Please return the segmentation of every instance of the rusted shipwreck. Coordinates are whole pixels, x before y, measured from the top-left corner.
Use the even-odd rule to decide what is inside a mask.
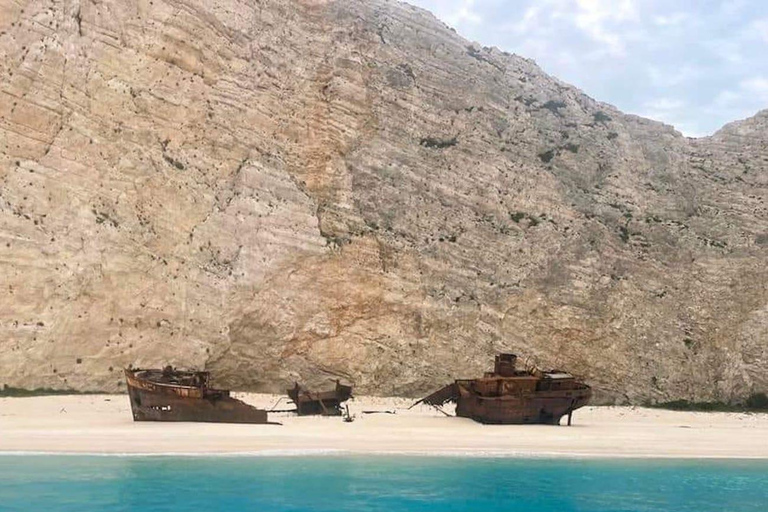
[[[591,388],[568,373],[559,370],[543,371],[537,369],[521,370],[516,369],[517,356],[513,354],[501,354],[496,356],[494,372],[486,372],[483,378],[458,380],[417,402],[439,407],[450,402],[456,402],[456,415],[487,424],[559,424],[563,416],[568,416],[568,425],[571,425],[573,411],[586,405],[591,397]]]
[[[253,407],[230,396],[230,391],[210,388],[210,372],[175,370],[169,366],[162,369],[125,369],[125,375],[134,421],[202,422],[268,424],[267,411]]]
[[[308,415],[341,416],[343,412],[342,407],[343,402],[349,400],[352,396],[352,387],[341,383],[336,379],[334,389],[321,392],[311,391],[302,387],[296,382],[293,388],[287,390],[287,394],[296,406],[296,413],[301,416]]]

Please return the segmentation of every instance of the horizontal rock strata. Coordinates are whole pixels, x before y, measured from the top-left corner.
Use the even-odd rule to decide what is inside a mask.
[[[341,377],[364,393],[417,395],[460,376],[472,377],[490,367],[494,352],[513,351],[539,365],[570,370],[594,384],[599,402],[640,402],[677,399],[734,401],[768,388],[768,215],[766,211],[768,112],[726,127],[712,137],[688,140],[669,126],[622,113],[545,74],[533,61],[466,41],[425,11],[389,0],[0,0],[0,385],[116,391],[123,387],[121,367],[170,364],[210,369],[220,385],[274,392],[297,380],[313,387]]]

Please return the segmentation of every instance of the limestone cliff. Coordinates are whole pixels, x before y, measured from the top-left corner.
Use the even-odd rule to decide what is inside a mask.
[[[467,42],[424,10],[387,0],[0,0],[0,385],[115,390],[122,385],[121,367],[171,364],[211,369],[221,384],[255,390],[279,390],[295,379],[314,385],[341,376],[361,392],[412,395],[488,368],[495,351],[512,350],[542,365],[565,368],[590,380],[602,401],[733,400],[768,388],[768,216],[765,203],[768,174],[767,112],[700,140],[687,139],[668,126],[622,113],[543,73],[533,61]]]

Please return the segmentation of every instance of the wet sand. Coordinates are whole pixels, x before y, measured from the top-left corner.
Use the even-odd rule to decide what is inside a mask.
[[[697,458],[768,458],[768,414],[704,413],[676,412],[630,407],[587,407],[574,412],[574,426],[486,426],[467,419],[446,416],[426,405],[407,410],[413,400],[398,398],[356,398],[348,402],[355,421],[347,424],[337,417],[300,417],[287,413],[270,413],[270,419],[283,425],[248,425],[133,422],[127,395],[83,395],[22,398],[0,398],[0,452],[96,453],[101,454],[285,454],[330,453],[499,456],[644,457]],[[280,397],[269,395],[239,394],[239,398],[260,407],[271,408]],[[371,410],[396,412],[392,414],[362,414]],[[287,408],[291,405],[283,401],[277,408]]]

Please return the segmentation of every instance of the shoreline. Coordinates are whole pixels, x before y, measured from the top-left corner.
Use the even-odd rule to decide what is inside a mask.
[[[287,413],[270,413],[270,419],[284,425],[259,425],[194,423],[133,422],[127,395],[59,395],[43,397],[0,398],[0,455],[154,457],[352,457],[359,456],[559,459],[716,460],[768,460],[768,413],[683,412],[633,407],[585,407],[574,412],[574,426],[522,425],[483,425],[464,418],[447,417],[428,406],[418,406],[408,410],[412,400],[397,398],[358,397],[348,403],[356,421],[346,424],[338,417],[300,417]],[[278,397],[274,395],[237,394],[238,398],[262,408],[270,408]],[[396,412],[392,414],[362,414],[370,410]]]
[[[136,452],[119,453],[115,452],[41,451],[0,451],[0,461],[4,457],[74,457],[97,458],[169,458],[190,459],[225,458],[242,459],[255,458],[275,459],[310,458],[358,458],[375,457],[390,458],[475,459],[502,460],[506,459],[576,461],[630,461],[708,462],[768,462],[768,457],[758,456],[680,456],[659,454],[639,455],[615,455],[592,453],[575,454],[564,452],[459,452],[445,451],[441,452],[389,451],[362,451],[326,450],[319,449],[302,451],[278,450],[270,450],[251,452],[151,452],[144,453]]]

